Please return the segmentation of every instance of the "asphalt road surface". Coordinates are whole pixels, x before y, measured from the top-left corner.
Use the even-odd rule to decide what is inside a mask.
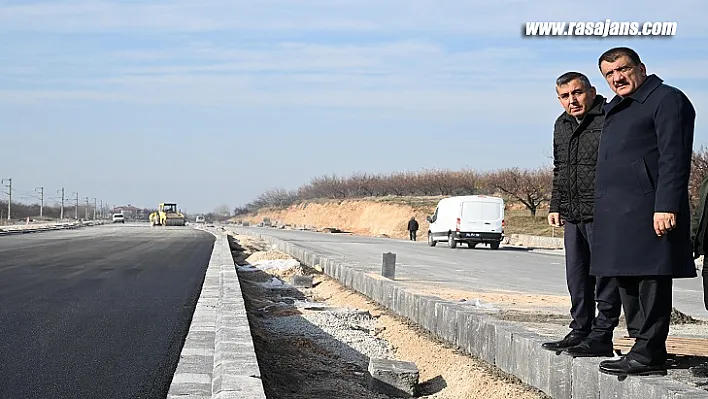
[[[414,284],[418,287],[439,286],[468,291],[508,291],[568,296],[563,255],[535,252],[515,247],[502,247],[498,250],[491,250],[488,246],[482,245],[470,250],[465,244],[451,250],[445,242],[439,242],[436,247],[428,247],[426,236],[419,234],[421,241],[415,242],[404,240],[336,234],[330,234],[307,231],[252,227],[239,227],[232,230],[243,229],[273,236],[330,257],[344,261],[362,270],[381,273],[382,253],[391,251],[396,254],[396,278],[406,284]],[[699,278],[674,280],[674,307],[685,313],[695,317],[708,318],[704,305],[701,279]]]
[[[151,228],[147,226],[111,225],[72,230],[0,237],[0,398],[164,398],[168,390],[202,285],[214,242],[213,235],[187,227]]]

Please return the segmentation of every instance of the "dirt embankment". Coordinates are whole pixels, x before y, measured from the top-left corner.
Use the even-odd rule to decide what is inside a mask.
[[[234,221],[247,221],[252,224],[258,224],[266,218],[278,225],[288,225],[298,228],[313,228],[317,229],[334,228],[359,235],[376,236],[385,236],[393,238],[408,238],[407,225],[410,218],[415,217],[419,224],[419,240],[424,238],[429,225],[425,218],[434,212],[436,204],[443,197],[384,197],[382,198],[320,201],[306,202],[281,209],[261,209],[254,215],[246,215],[234,218]],[[506,234],[519,233],[549,235],[550,231],[545,220],[545,210],[539,212],[540,217],[533,219],[528,211],[520,204],[509,202],[506,206]]]
[[[361,235],[380,236],[384,235],[389,237],[400,238],[407,237],[407,225],[410,218],[415,217],[420,226],[420,231],[426,231],[428,227],[426,216],[431,215],[435,208],[435,201],[423,202],[418,204],[401,201],[349,200],[342,201],[310,202],[295,205],[282,210],[268,209],[260,210],[257,214],[241,219],[256,224],[267,218],[281,225],[290,225],[294,227],[313,227],[319,229],[330,227]]]

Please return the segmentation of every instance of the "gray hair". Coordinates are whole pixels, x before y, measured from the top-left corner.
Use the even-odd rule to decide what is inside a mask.
[[[580,80],[580,81],[586,89],[590,89],[592,86],[587,76],[579,72],[567,72],[559,76],[556,80],[556,85],[557,87],[565,85],[574,80]]]

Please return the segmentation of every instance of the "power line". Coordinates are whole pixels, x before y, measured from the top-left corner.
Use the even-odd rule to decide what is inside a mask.
[[[12,207],[14,206],[16,216],[20,208],[20,213],[28,211],[24,209],[34,209],[34,212],[39,211],[39,217],[44,217],[44,208],[51,205],[52,211],[58,206],[60,219],[64,219],[65,215],[65,209],[68,203],[74,202],[75,212],[75,219],[79,219],[80,207],[86,206],[83,216],[89,221],[92,211],[94,220],[103,217],[108,214],[108,204],[103,200],[96,197],[80,197],[78,192],[73,192],[72,196],[68,196],[64,187],[56,191],[56,195],[49,194],[46,190],[46,186],[39,186],[31,190],[18,189],[14,187],[15,183],[12,178],[0,179],[0,200],[4,195],[8,195],[8,220],[12,220]]]

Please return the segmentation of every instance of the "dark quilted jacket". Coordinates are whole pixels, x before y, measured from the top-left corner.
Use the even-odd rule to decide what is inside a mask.
[[[550,212],[559,212],[562,218],[570,222],[592,221],[594,208],[595,168],[597,155],[604,119],[603,107],[605,103],[605,97],[598,95],[595,99],[593,106],[579,126],[574,117],[564,112],[555,122],[553,144],[554,172],[552,196],[550,204]]]

